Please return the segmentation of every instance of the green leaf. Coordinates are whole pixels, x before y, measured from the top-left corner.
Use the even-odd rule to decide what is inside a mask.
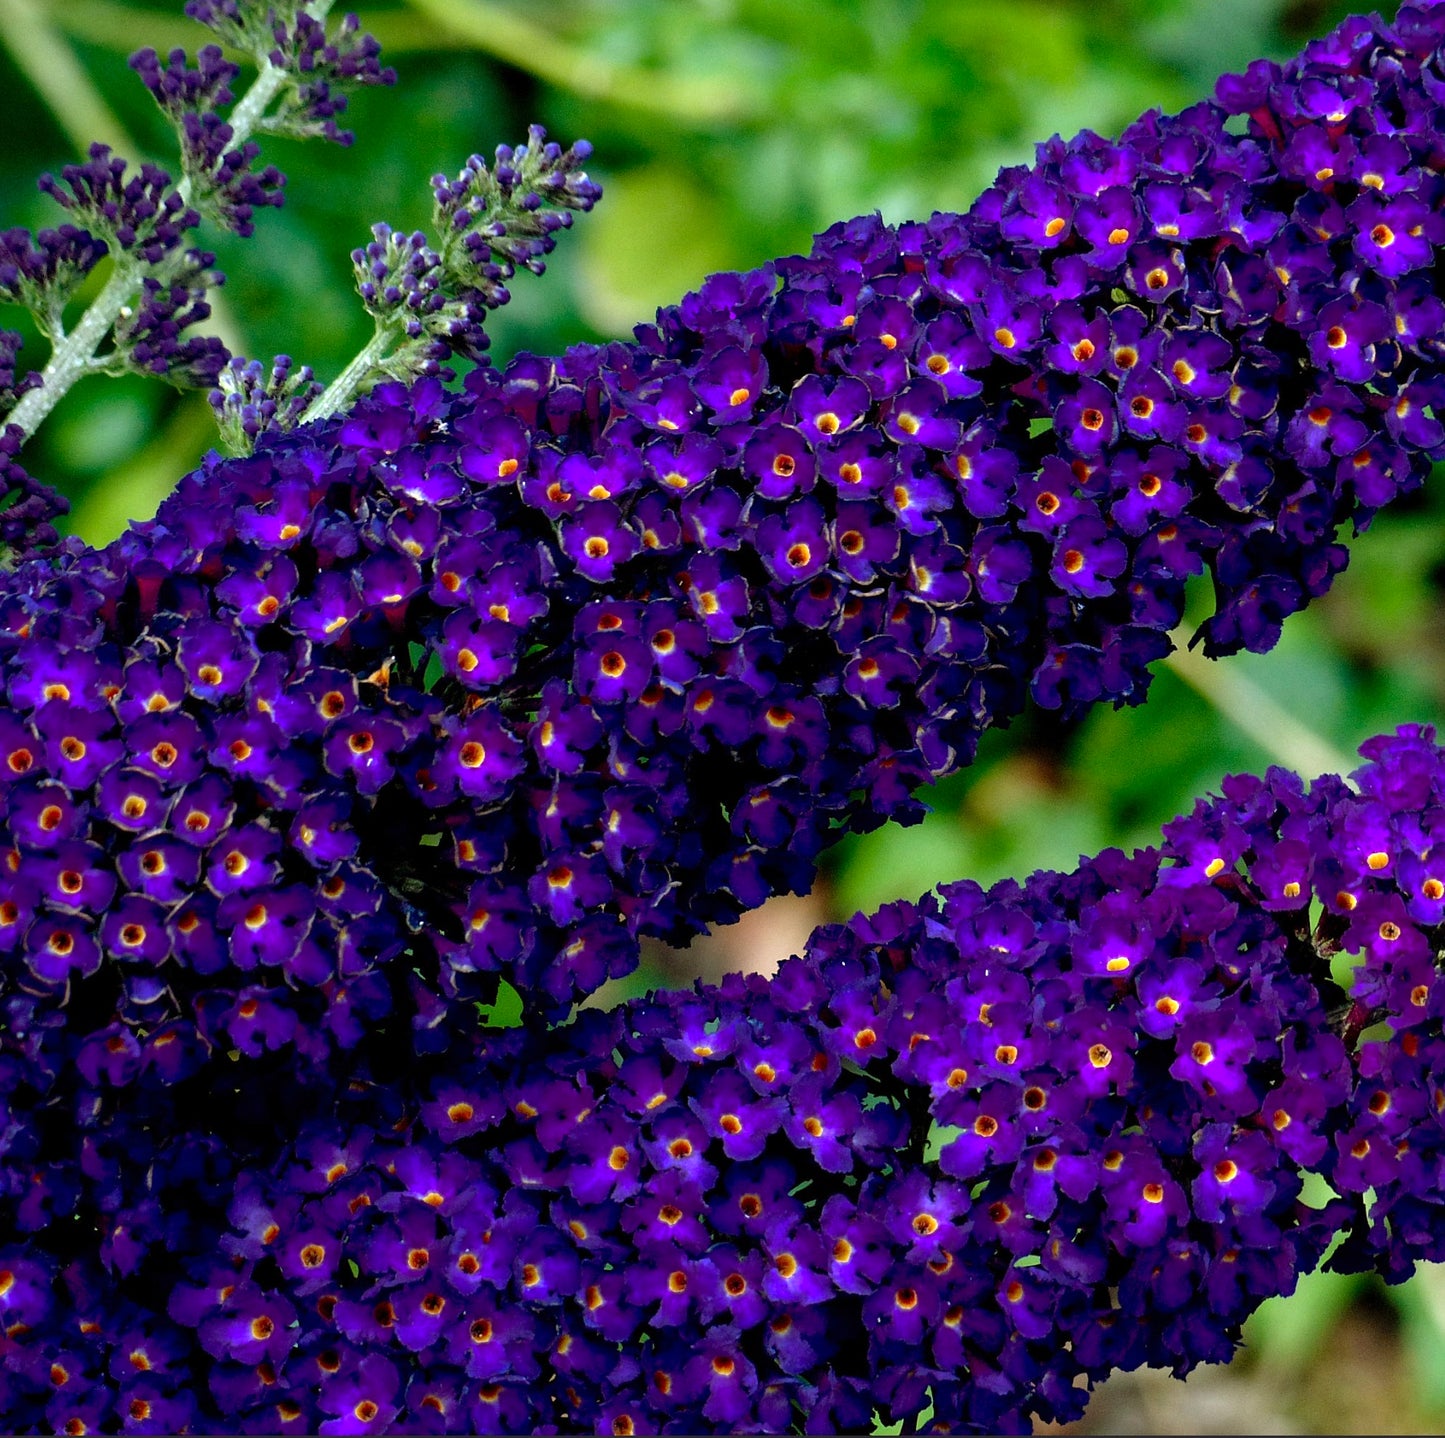
[[[581,306],[587,321],[605,333],[628,334],[636,323],[648,320],[660,306],[675,302],[686,292],[697,287],[708,273],[728,267],[734,251],[726,235],[718,202],[680,165],[657,163],[605,179],[605,200],[581,228],[582,272]]]

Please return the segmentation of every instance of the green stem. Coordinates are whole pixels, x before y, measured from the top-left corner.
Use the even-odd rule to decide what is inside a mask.
[[[1259,745],[1274,760],[1308,777],[1326,774],[1348,775],[1357,763],[1286,710],[1234,666],[1222,666],[1187,647],[1187,636],[1176,630],[1174,650],[1164,661],[1182,680],[1208,701],[1222,716]]]
[[[127,150],[125,129],[93,84],[75,54],[53,25],[44,5],[34,0],[0,0],[0,37],[12,59],[82,154],[92,142],[103,142],[118,150]]]
[[[687,123],[704,124],[745,119],[758,111],[757,98],[738,85],[708,80],[681,80],[665,74],[610,62],[559,40],[551,30],[489,0],[407,0],[412,8],[475,48],[499,60],[584,97],[659,114]]]
[[[286,82],[287,72],[273,65],[267,56],[259,58],[259,69],[257,77],[240,101],[235,105],[227,120],[234,132],[229,148],[236,148],[249,138],[264,116],[267,109]],[[323,15],[329,4],[312,7]]]
[[[116,153],[148,158],[116,117],[62,33],[62,22],[68,13],[69,0],[59,16],[51,14],[47,5],[33,0],[0,0],[0,40],[80,154],[84,154],[92,142],[106,143]],[[211,320],[198,328],[217,336],[231,353],[244,353],[248,348],[243,332],[220,292],[210,296]],[[58,313],[41,326],[52,340],[63,335],[62,318]]]
[[[27,436],[33,433],[74,384],[90,370],[97,350],[111,330],[128,302],[134,297],[145,266],[124,254],[116,262],[111,277],[71,331],[54,349],[42,373],[42,383],[24,395],[6,419],[6,424],[18,426]]]
[[[352,359],[345,368],[309,406],[302,417],[302,424],[327,418],[349,405],[362,387],[375,378],[382,361],[392,347],[396,335],[393,329],[378,322],[375,332],[369,341]]]

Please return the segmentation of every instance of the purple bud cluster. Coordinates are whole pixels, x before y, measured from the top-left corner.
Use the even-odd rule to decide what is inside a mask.
[[[432,376],[442,374],[441,361],[454,353],[480,362],[490,342],[482,323],[487,309],[470,293],[454,297],[448,293],[446,265],[423,232],[402,233],[381,222],[374,225],[372,242],[351,252],[358,293],[367,309],[376,319],[399,326],[399,338],[417,349],[420,362],[415,372]]]
[[[319,136],[349,146],[354,136],[339,129],[335,121],[347,108],[346,90],[357,86],[394,84],[395,72],[379,63],[380,46],[373,36],[360,33],[358,18],[349,13],[328,33],[325,23],[311,14],[304,0],[276,4],[269,0],[186,0],[185,14],[213,31],[231,47],[250,54],[287,73],[294,85],[292,94],[276,128],[297,137]]]
[[[233,44],[239,44],[243,36],[243,13],[239,0],[186,0],[183,11],[188,18],[214,31]]]
[[[394,378],[455,377],[445,362],[453,356],[480,363],[490,343],[484,325],[487,313],[510,299],[506,283],[520,266],[540,275],[546,269],[543,257],[555,248],[556,236],[572,224],[571,210],[590,211],[602,192],[581,167],[592,150],[584,140],[567,149],[547,141],[541,126],[531,126],[525,146],[498,148],[493,169],[474,154],[454,182],[441,175],[433,176],[435,241],[422,232],[400,233],[384,223],[373,226],[373,242],[352,252],[357,288],[370,314],[393,335],[394,350],[382,368]]]
[[[210,252],[180,248],[185,233],[200,224],[200,212],[186,204],[165,171],[147,163],[136,172],[104,146],[96,144],[86,165],[65,166],[61,182],[43,175],[39,187],[82,220],[88,229],[67,225],[40,233],[34,246],[25,230],[10,230],[0,237],[0,297],[27,305],[52,330],[59,323],[67,298],[108,249],[127,254],[147,268],[137,281],[137,293],[114,322],[112,360],[192,387],[212,384],[228,356],[220,339],[186,334],[187,328],[210,315],[206,289],[222,282]],[[214,210],[248,234],[251,191],[227,163],[205,173],[192,170],[189,151],[185,163]],[[173,55],[170,69],[160,73],[154,52],[141,52],[133,61],[165,107],[173,102],[172,90],[214,91],[233,70],[214,57],[220,72],[189,78]],[[211,185],[225,173],[231,192],[225,197]]]
[[[0,330],[0,415],[9,410],[20,396],[40,383],[38,374],[32,372],[17,379],[17,364],[19,353],[23,345],[23,337],[15,331]]]
[[[129,63],[163,112],[174,121],[180,121],[186,114],[217,110],[234,100],[231,83],[241,71],[239,66],[225,59],[220,47],[208,44],[198,52],[195,67],[191,65],[186,51],[180,48],[172,49],[163,65],[160,56],[152,47],[143,49],[130,56]]]
[[[46,319],[63,313],[66,302],[106,252],[105,244],[83,229],[66,223],[54,229],[41,230],[36,236],[19,227],[0,232],[0,301],[24,305]]]
[[[54,522],[69,511],[69,502],[56,491],[28,474],[16,459],[24,437],[17,427],[9,426],[0,431],[0,558],[8,567],[44,555],[59,542]],[[17,384],[14,380],[14,356],[19,347],[19,336],[0,330],[0,399],[23,394],[37,382],[29,376]]]
[[[454,181],[438,173],[432,180],[437,225],[452,243],[460,243],[477,275],[483,302],[492,308],[506,301],[507,293],[500,285],[520,267],[543,274],[545,256],[555,248],[555,234],[573,224],[570,211],[590,212],[601,195],[601,188],[588,177],[583,167],[593,151],[589,142],[579,141],[567,148],[547,140],[544,127],[533,125],[523,146],[498,146],[490,170],[480,155],[472,155]]]
[[[129,62],[179,135],[183,179],[178,187],[166,171],[148,163],[134,170],[103,145],[92,145],[87,162],[40,178],[40,186],[79,221],[32,236],[20,228],[0,233],[0,299],[29,307],[44,330],[58,339],[65,306],[83,279],[107,251],[128,258],[138,293],[120,314],[113,331],[114,347],[96,367],[130,367],[188,386],[213,386],[229,356],[219,340],[184,336],[187,327],[209,316],[206,289],[222,282],[209,252],[181,249],[183,238],[205,215],[243,237],[252,234],[256,209],[281,206],[285,176],[273,165],[255,168],[260,145],[236,132],[220,110],[233,104],[239,66],[210,44],[191,62],[182,48],[163,59],[149,47],[134,54]],[[348,143],[333,119],[346,107],[342,86],[394,82],[394,72],[379,67],[377,41],[357,34],[356,17],[348,15],[331,38],[300,1],[280,7],[251,0],[198,0],[186,12],[263,65],[282,70],[285,81],[250,123],[296,138],[319,134]],[[272,417],[288,413],[285,405],[271,410]]]
[[[169,267],[164,281],[147,274],[141,281],[138,296],[117,321],[114,330],[115,346],[135,369],[164,377],[177,385],[202,388],[214,384],[229,355],[222,341],[214,336],[187,334],[188,328],[210,316],[211,308],[205,296],[210,288],[223,282],[224,277],[213,268],[215,254],[193,249],[186,252]]]
[[[108,146],[93,144],[86,163],[64,166],[59,180],[47,173],[39,179],[39,188],[96,233],[153,266],[178,249],[186,232],[200,224],[199,212],[185,204],[173,187],[168,172],[148,162],[132,173],[123,159],[113,156]]]
[[[129,1034],[85,1051],[78,1091],[51,1070],[59,1035],[12,1015],[4,1075],[12,1228],[28,1241],[0,1253],[0,1301],[14,1340],[2,1359],[14,1417],[54,1427],[87,1404],[147,1403],[175,1429],[256,1432],[838,1432],[933,1408],[932,1432],[1027,1432],[1030,1418],[1071,1419],[1110,1369],[1226,1360],[1249,1313],[1317,1263],[1337,1230],[1348,1235],[1333,1263],[1401,1275],[1445,1244],[1437,1177],[1445,1150],[1445,981],[1438,958],[1445,910],[1445,756],[1429,729],[1407,728],[1364,746],[1371,763],[1354,781],[1240,777],[1167,829],[1164,846],[984,889],[969,882],[823,930],[775,975],[655,997],[548,1031],[482,1031],[455,1009],[448,1052],[401,1065],[382,1042],[336,1076],[259,1066],[249,1103],[221,1082],[208,1098],[229,1142],[176,1121],[200,1096],[159,1066],[118,1094],[142,1061]],[[1328,961],[1339,950],[1360,956],[1350,995],[1336,989]],[[1339,1195],[1314,1208],[1302,1198],[1304,1174],[1321,1174]],[[97,1244],[108,1278],[74,1257]]]
[[[275,356],[269,371],[259,362],[234,357],[222,371],[210,396],[223,441],[238,452],[250,451],[259,435],[270,429],[291,429],[299,422],[306,408],[322,391],[309,366],[296,367],[290,355]]]
[[[185,50],[173,49],[164,67],[154,49],[143,49],[132,56],[130,62],[164,113],[174,122],[180,142],[183,168],[196,198],[221,223],[243,237],[254,232],[252,217],[257,207],[280,207],[285,177],[272,164],[257,172],[251,168],[261,149],[254,140],[232,147],[234,131],[218,111],[234,99],[230,86],[240,67],[225,60],[219,47],[211,45],[199,51],[196,68],[191,67]]]
[[[287,117],[288,132],[298,136],[318,136],[349,147],[355,136],[339,128],[335,120],[347,110],[346,88],[395,84],[395,71],[379,64],[380,45],[372,36],[360,33],[356,14],[347,14],[332,34],[305,9],[293,7],[295,12],[289,24],[278,18],[273,25],[274,46],[269,54],[270,63],[291,73],[297,81],[296,104]]]

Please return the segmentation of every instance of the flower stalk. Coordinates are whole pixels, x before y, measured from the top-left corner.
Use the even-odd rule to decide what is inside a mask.
[[[181,248],[182,236],[205,216],[244,235],[256,206],[279,205],[284,177],[272,167],[254,172],[255,133],[318,135],[347,142],[333,119],[346,105],[339,89],[348,84],[387,83],[395,77],[375,64],[375,42],[351,40],[351,21],[329,39],[324,24],[333,0],[313,0],[276,10],[251,0],[241,5],[213,5],[205,0],[187,11],[248,51],[257,65],[256,78],[233,105],[229,84],[238,72],[213,45],[200,53],[198,69],[189,69],[183,52],[174,51],[164,67],[154,51],[140,51],[131,61],[164,111],[175,122],[182,149],[182,174],[172,189],[170,175],[147,165],[133,178],[105,147],[92,147],[89,166],[66,167],[63,188],[48,177],[42,185],[93,234],[70,226],[63,242],[42,237],[40,251],[20,250],[21,231],[6,234],[19,262],[11,279],[0,282],[0,295],[29,306],[52,341],[52,354],[4,418],[22,437],[29,437],[82,376],[139,369],[185,384],[213,384],[228,356],[219,341],[171,338],[175,331],[208,316],[207,290],[216,280],[210,254]],[[107,252],[113,268],[103,288],[67,334],[60,317],[88,270]]]

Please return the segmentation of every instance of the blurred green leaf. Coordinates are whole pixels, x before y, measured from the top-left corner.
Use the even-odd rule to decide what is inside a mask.
[[[511,1028],[521,1026],[524,1005],[519,992],[505,980],[499,980],[499,990],[497,1000],[492,1004],[482,1004],[477,1007],[482,1026],[492,1028]]]
[[[128,376],[118,380],[92,379],[85,383],[91,392],[84,407],[72,406],[59,413],[52,423],[51,440],[66,468],[87,474],[98,474],[121,463],[151,436],[163,392],[139,378]]]
[[[1409,1283],[1400,1287],[1396,1301],[1402,1320],[1402,1335],[1409,1361],[1414,1390],[1413,1400],[1426,1411],[1445,1412],[1445,1365],[1440,1360],[1445,1348],[1445,1266],[1438,1264],[1423,1264]]]
[[[659,306],[676,301],[711,271],[726,266],[728,251],[716,200],[681,167],[656,164],[623,173],[608,181],[603,202],[581,227],[583,313],[590,324],[605,333],[628,334],[634,324],[651,318]]]
[[[143,405],[133,398],[132,420],[144,417],[152,438],[142,447],[132,451],[114,468],[105,484],[88,489],[74,507],[67,524],[68,530],[92,545],[105,544],[120,534],[131,521],[149,518],[197,456],[212,445],[216,433],[208,402],[198,394],[174,398],[169,420],[157,430],[149,430],[156,405]],[[105,426],[91,410],[87,432],[92,436],[105,433]],[[152,385],[143,387],[148,397],[158,394]],[[103,413],[102,401],[96,401],[97,409]]]
[[[1369,1282],[1365,1277],[1316,1271],[1302,1276],[1293,1295],[1268,1299],[1245,1324],[1244,1342],[1251,1364],[1277,1377],[1279,1381],[1288,1381],[1319,1348],[1325,1335]]]

